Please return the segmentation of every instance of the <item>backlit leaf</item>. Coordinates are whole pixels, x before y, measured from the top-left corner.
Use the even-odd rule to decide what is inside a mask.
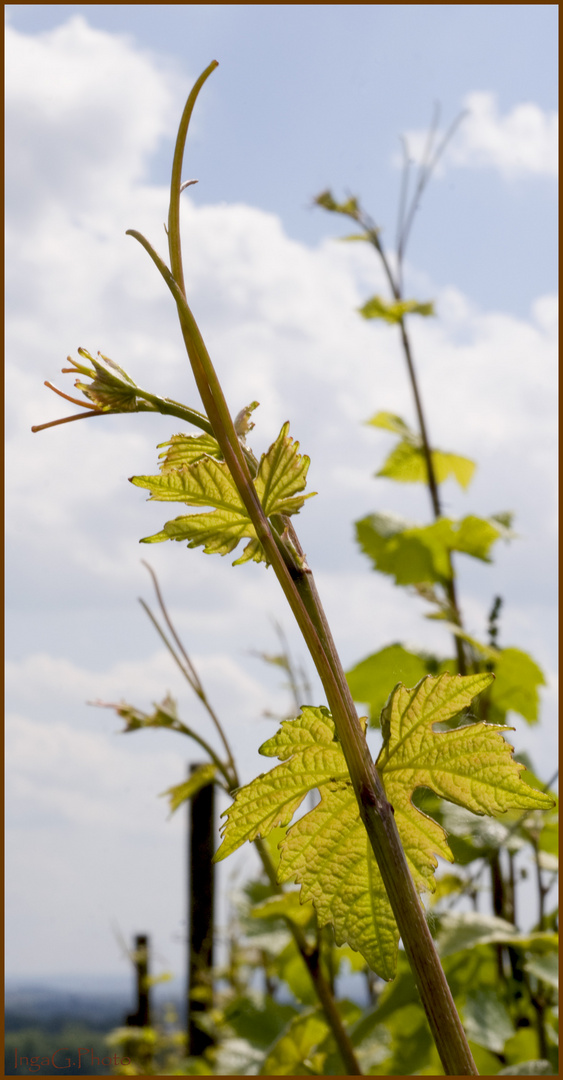
[[[303,927],[307,925],[314,915],[313,906],[300,903],[299,892],[294,890],[268,898],[260,903],[253,906],[251,914],[253,918],[265,919],[276,918],[289,918],[294,922]]]
[[[541,670],[529,654],[521,650],[510,647],[503,649],[494,648],[473,637],[456,625],[446,621],[444,626],[458,637],[467,642],[477,654],[488,661],[495,675],[495,682],[490,688],[488,706],[484,718],[494,723],[504,723],[508,712],[513,710],[533,725],[539,718],[539,687],[545,685],[545,679]]]
[[[428,471],[426,461],[422,447],[403,440],[390,453],[381,469],[375,475],[407,483],[413,482],[428,483]],[[467,458],[451,453],[433,449],[431,454],[436,482],[441,484],[450,477],[454,478],[462,488],[466,489],[471,481],[475,468],[474,462]]]
[[[206,454],[215,458],[221,458],[219,446],[217,442],[212,436],[205,434],[196,437],[182,434],[178,434],[173,436],[166,442],[158,445],[158,449],[167,448],[158,456],[163,459],[160,468],[162,472],[167,472],[186,464],[192,464]]]
[[[334,198],[329,189],[313,199],[315,204],[322,207],[330,212],[334,212],[353,217],[357,215],[359,208],[358,200],[354,197],[350,197],[346,202],[338,203]]]
[[[290,828],[281,844],[279,880],[297,879],[303,902],[312,900],[321,924],[332,922],[337,945],[345,943],[358,950],[381,978],[392,979],[396,966],[398,932],[381,876],[359,814],[357,803],[331,715],[325,708],[304,707],[298,719],[283,722],[277,734],[260,748],[262,755],[279,758],[282,763],[237,792],[234,803],[226,812],[223,841],[215,857],[220,860],[248,840],[264,835],[277,825],[287,825],[309,791],[317,787],[321,796],[319,804]],[[382,714],[383,745],[377,762],[417,889],[433,889],[437,855],[453,861],[443,828],[413,805],[412,795],[421,786],[478,814],[499,814],[510,808],[549,808],[553,800],[523,783],[520,776],[523,766],[512,759],[512,749],[499,733],[506,728],[480,723],[436,731],[435,726],[453,721],[494,678],[490,673],[463,677],[444,674],[424,677],[412,691],[399,684],[391,694]]]
[[[557,990],[559,969],[558,956],[556,951],[548,954],[534,956],[526,960],[524,967],[527,973],[531,975]]]
[[[235,548],[241,539],[250,540],[235,565],[250,560],[265,561],[265,556],[250,518],[226,464],[203,450],[209,436],[194,438],[182,436],[171,439],[167,453],[159,476],[139,476],[131,478],[132,484],[151,490],[150,500],[183,502],[190,506],[213,507],[206,513],[181,516],[166,523],[160,532],[144,539],[145,544],[171,539],[179,541],[187,540],[189,547],[203,546],[206,553],[227,554]],[[309,495],[303,495],[310,459],[298,453],[299,445],[289,435],[289,424],[285,423],[276,441],[262,457],[254,483],[266,515],[290,515],[298,512]],[[211,439],[209,446],[213,449],[218,445]]]
[[[255,1047],[265,1052],[283,1031],[289,1022],[296,1014],[296,1010],[291,1005],[278,1003],[267,994],[259,1005],[251,996],[241,994],[226,1006],[224,1014],[226,1023],[239,1039],[246,1039]]]
[[[532,725],[539,720],[539,687],[545,684],[545,679],[541,670],[528,654],[516,648],[506,648],[500,650],[494,666],[496,679],[491,691],[491,717],[496,721],[499,713],[503,717],[507,711],[511,710],[521,715]]]
[[[224,839],[215,857],[217,861],[232,853],[244,842],[267,834],[272,828],[288,824],[308,792],[334,777],[349,783],[349,775],[340,744],[335,739],[334,721],[326,708],[304,707],[300,716],[296,720],[283,721],[277,734],[260,747],[259,751],[263,756],[278,757],[282,762],[290,758],[290,764],[283,764],[260,776],[237,792],[233,806],[227,811],[228,823],[224,828]]]
[[[399,416],[386,412],[378,412],[366,424],[398,434],[402,439],[393,449],[376,475],[393,479],[399,482],[415,482],[428,483],[428,475],[426,461],[423,449],[422,438]],[[475,469],[475,463],[469,459],[449,452],[433,449],[431,453],[436,483],[442,483],[451,476],[465,489],[469,486]]]
[[[499,1071],[496,1075],[523,1075],[527,1076],[540,1075],[554,1075],[553,1066],[547,1059],[533,1059],[510,1066]]]
[[[433,302],[420,303],[413,300],[407,300],[390,302],[384,301],[380,296],[374,296],[358,309],[360,314],[366,319],[379,318],[391,324],[399,323],[405,315],[415,313],[425,316],[431,316],[435,315]]]
[[[214,780],[213,779],[217,772],[217,766],[212,763],[208,763],[199,766],[189,778],[180,784],[173,786],[161,793],[162,797],[168,796],[169,800],[171,814],[175,812],[180,805],[192,798],[204,787]]]
[[[449,552],[458,551],[489,562],[492,543],[506,535],[500,523],[470,515],[458,521],[442,518],[430,525],[420,527],[412,524],[396,515],[388,513],[376,513],[356,522],[356,535],[361,548],[372,560],[376,569],[395,578],[396,584],[403,585],[439,582],[443,584],[449,580],[450,574]]]
[[[388,696],[388,688],[400,682],[408,686],[413,686],[428,674],[438,674],[445,670],[455,673],[455,661],[440,661],[435,657],[406,650],[401,644],[397,643],[386,647],[366,658],[345,674],[354,700],[358,704],[369,705],[371,726],[379,726],[381,712]]]
[[[289,423],[284,423],[277,440],[261,458],[255,485],[266,515],[279,514],[291,515],[301,509],[305,500],[315,494],[297,495],[306,487],[306,478],[310,460],[308,456],[298,454],[299,444],[289,436]]]
[[[329,1033],[330,1030],[326,1019],[320,1010],[304,1012],[293,1019],[269,1051],[261,1070],[261,1075],[272,1076],[282,1075],[293,1076],[321,1073],[326,1053],[315,1053],[316,1049]]]
[[[463,1012],[464,1027],[468,1038],[479,1045],[496,1053],[502,1053],[505,1043],[514,1033],[514,1026],[506,1007],[499,997],[498,990],[486,988],[480,988],[475,994],[468,993]]]
[[[540,955],[548,955],[558,949],[558,935],[554,933],[534,932],[523,934],[511,923],[498,917],[477,912],[464,913],[452,913],[442,916],[437,941],[438,950],[442,958],[467,950],[473,950],[477,945],[506,944]]]
[[[405,421],[397,415],[389,413],[384,411],[380,411],[367,421],[366,425],[373,426],[385,430],[391,431],[399,435],[403,438],[415,440],[416,435]]]

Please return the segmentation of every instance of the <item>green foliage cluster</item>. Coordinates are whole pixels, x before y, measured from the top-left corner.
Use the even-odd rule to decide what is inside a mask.
[[[430,444],[408,330],[410,316],[433,317],[434,305],[403,297],[402,260],[415,208],[443,145],[429,148],[410,207],[404,198],[399,225],[398,270],[392,270],[377,228],[354,197],[339,204],[327,190],[315,202],[326,210],[351,219],[359,231],[343,239],[370,242],[381,260],[390,286],[390,300],[372,296],[359,310],[362,318],[383,320],[399,332],[415,402],[418,431],[397,415],[379,410],[368,423],[398,438],[376,476],[428,486],[434,520],[419,525],[379,511],[356,523],[357,542],[375,569],[402,587],[414,588],[452,636],[453,656],[438,657],[395,642],[361,660],[348,674],[347,684],[291,520],[304,506],[308,458],[299,454],[287,424],[258,461],[245,442],[255,401],[232,422],[217,378],[185,296],[178,227],[183,147],[193,104],[214,63],[197,81],[183,115],[174,160],[168,233],[171,271],[139,233],[130,232],[150,254],[176,301],[185,343],[207,415],[142,390],[112,361],[80,351],[92,366],[73,365],[93,413],[152,410],[178,416],[204,434],[174,434],[160,455],[160,474],[131,478],[155,500],[181,503],[198,510],[168,522],[144,543],[179,540],[210,554],[230,554],[242,539],[248,541],[236,564],[252,560],[273,566],[321,676],[330,708],[303,702],[260,749],[281,763],[241,788],[225,732],[174,629],[157,588],[164,628],[150,615],[219,735],[224,747],[220,755],[202,734],[184,724],[169,697],[150,714],[124,702],[114,706],[128,730],[163,726],[191,737],[209,758],[190,779],[166,791],[172,812],[210,781],[232,795],[217,859],[225,857],[247,840],[256,844],[264,875],[246,887],[225,969],[216,972],[217,990],[199,1020],[214,1040],[202,1058],[186,1059],[163,1041],[166,1037],[144,1029],[130,1072],[153,1072],[159,1051],[167,1050],[166,1071],[187,1074],[335,1075],[405,1075],[549,1073],[556,1068],[556,982],[557,912],[546,904],[556,873],[557,830],[555,795],[533,775],[530,761],[515,761],[504,735],[511,710],[536,724],[542,671],[524,651],[498,645],[500,598],[495,598],[482,640],[466,632],[458,597],[454,559],[461,555],[490,563],[493,544],[513,537],[511,515],[445,517],[439,487],[452,479],[466,490],[475,470],[473,461]],[[518,929],[518,878],[530,869],[536,879],[538,919],[529,933]],[[335,994],[336,979],[347,967],[363,979],[370,999],[368,1009]],[[357,703],[369,706],[369,723],[381,729],[382,747],[374,770],[364,738],[368,719],[358,723],[347,688]],[[311,792],[319,793],[316,805],[291,825],[294,816]],[[427,921],[420,911],[415,890],[429,892]],[[465,1029],[448,999],[439,956]],[[458,865],[435,879],[439,858]],[[415,927],[425,934],[426,955],[418,954]],[[478,900],[488,893],[493,911],[483,914]]]

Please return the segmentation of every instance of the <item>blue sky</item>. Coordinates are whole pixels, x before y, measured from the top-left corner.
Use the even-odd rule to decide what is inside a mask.
[[[136,226],[162,249],[173,135],[189,86],[213,57],[221,63],[202,91],[190,138],[186,170],[200,181],[184,195],[185,255],[190,297],[234,411],[258,398],[254,450],[266,449],[286,419],[312,461],[309,486],[320,494],[305,507],[298,525],[347,666],[393,640],[448,650],[441,628],[423,621],[424,605],[372,573],[354,544],[352,522],[375,509],[390,509],[416,520],[429,520],[426,493],[372,479],[390,443],[362,422],[381,408],[414,418],[394,331],[360,321],[354,309],[385,285],[371,252],[332,242],[345,229],[310,203],[323,188],[358,194],[393,248],[400,173],[395,162],[403,133],[414,153],[438,101],[446,125],[464,108],[469,111],[423,201],[407,256],[407,287],[420,299],[435,299],[439,319],[413,322],[413,341],[435,444],[476,458],[480,467],[469,494],[446,484],[444,495],[448,515],[515,510],[519,540],[498,547],[496,567],[460,565],[460,585],[469,628],[480,634],[495,591],[505,598],[502,642],[528,649],[548,674],[542,738],[515,718],[517,748],[527,749],[543,773],[552,766],[555,732],[555,403],[556,9],[555,5],[394,6],[7,5],[7,172],[8,597],[10,974],[118,973],[124,965],[111,930],[154,931],[164,966],[182,970],[182,820],[168,821],[158,793],[183,777],[188,750],[163,733],[118,739],[116,720],[84,702],[126,698],[145,708],[171,690],[187,711],[194,708],[136,602],[151,591],[137,540],[162,526],[162,511],[127,483],[127,476],[155,471],[156,445],[175,431],[164,418],[117,417],[30,434],[30,426],[64,414],[67,407],[42,386],[45,378],[64,386],[60,368],[79,345],[111,356],[144,385],[197,406],[172,309],[146,256],[124,232]],[[272,577],[260,566],[239,567],[176,545],[160,545],[148,554],[214,701],[226,713],[245,780],[264,768],[255,748],[271,733],[262,711],[287,706],[284,691],[249,651],[277,646],[270,618],[282,621],[296,655],[302,651]]]

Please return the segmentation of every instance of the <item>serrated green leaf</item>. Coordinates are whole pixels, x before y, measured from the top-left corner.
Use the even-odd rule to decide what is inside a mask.
[[[142,538],[140,542],[149,544],[150,543],[158,543],[166,541],[172,538],[166,530],[162,530],[157,533],[147,537]]]
[[[275,827],[287,825],[309,791],[313,790],[325,781],[334,778],[349,782],[348,772],[340,744],[336,741],[334,721],[326,708],[304,707],[297,720],[283,721],[279,732],[258,749],[263,756],[277,757],[282,761],[291,759],[291,768],[283,763],[236,792],[234,804],[225,812],[229,822],[223,826],[224,839],[215,857],[218,862],[234,851],[247,840],[254,840],[258,835],[263,837]]]
[[[545,685],[545,678],[540,668],[528,654],[516,648],[506,648],[499,651],[498,657],[495,661],[495,683],[491,690],[491,708],[503,717],[510,710],[519,714],[531,724],[535,724],[539,718],[539,687]]]
[[[514,1026],[507,1009],[503,1002],[499,999],[498,990],[480,988],[476,994],[468,993],[463,1011],[464,1026],[467,1037],[486,1049],[496,1053],[502,1053],[505,1043],[514,1033]]]
[[[249,539],[242,556],[235,561],[234,565],[250,560],[267,561],[250,518],[225,462],[199,452],[206,437],[189,442],[188,436],[178,449],[179,453],[195,451],[196,459],[184,462],[176,467],[168,466],[166,457],[161,476],[138,476],[130,478],[133,485],[151,490],[150,500],[183,502],[190,506],[206,506],[214,508],[207,513],[182,516],[166,523],[163,530],[142,540],[149,544],[167,539],[179,541],[188,540],[188,547],[203,546],[206,553],[229,554],[243,538]],[[285,423],[276,441],[262,457],[254,483],[266,515],[289,515],[299,512],[309,495],[297,494],[304,489],[310,458],[298,453],[299,445],[289,435],[289,424]]]
[[[199,766],[189,778],[180,784],[173,786],[161,793],[161,797],[167,797],[168,795],[171,815],[185,802],[192,798],[204,787],[212,782],[217,772],[217,766],[212,763],[208,763]]]
[[[395,817],[404,811],[412,821],[410,795],[407,802],[402,794],[407,774],[414,769],[408,783],[429,788],[436,794],[477,814],[497,815],[511,808],[550,808],[553,800],[523,783],[520,776],[524,766],[512,759],[513,748],[500,735],[505,726],[477,723],[439,732],[433,731],[433,725],[446,722],[471,704],[472,699],[484,690],[494,679],[490,672],[464,677],[444,674],[436,678],[427,675],[412,691],[399,685],[393,692],[382,714],[382,730],[384,742],[377,764],[384,776],[389,798],[395,808]],[[394,776],[399,780],[398,793],[394,793]]]
[[[293,997],[303,1005],[308,1006],[315,1006],[318,1002],[314,985],[294,940],[290,938],[285,947],[276,957],[276,974],[286,985]],[[325,976],[327,969],[323,969]]]
[[[272,1076],[279,1075],[295,1076],[321,1072],[327,1054],[314,1052],[329,1032],[328,1024],[320,1009],[300,1014],[292,1020],[270,1050],[260,1071],[260,1075]]]
[[[221,455],[219,445],[212,436],[205,434],[197,437],[182,434],[172,435],[171,440],[157,445],[157,449],[166,448],[163,453],[159,454],[159,459],[164,459],[160,467],[162,473],[177,469],[183,465],[191,464],[205,455],[220,459]]]
[[[251,913],[252,917],[261,919],[276,918],[289,918],[300,926],[305,927],[315,915],[311,904],[302,904],[298,890],[293,890],[269,898],[254,906]]]
[[[378,412],[367,423],[371,426],[390,431],[400,436],[401,440],[390,453],[383,466],[375,475],[389,478],[401,482],[428,482],[428,475],[421,437],[411,429],[401,417],[387,412]],[[471,481],[475,468],[475,463],[469,459],[459,455],[435,449],[431,451],[435,478],[438,483],[442,483],[451,476],[465,489]],[[506,527],[506,523],[499,518],[496,523]]]
[[[544,822],[540,825],[541,830],[539,838],[539,843],[540,853],[558,858],[559,845],[558,840],[558,815],[554,813],[549,816],[556,819]],[[526,828],[526,823],[524,823],[524,831]],[[554,792],[549,792],[552,797]]]
[[[491,561],[489,553],[493,543],[500,538],[508,539],[498,523],[472,515],[469,515],[458,522],[452,522],[452,532],[453,538],[451,544],[452,550],[461,552],[484,561]]]
[[[310,460],[308,456],[298,454],[299,444],[289,436],[289,424],[287,421],[283,426],[277,440],[261,458],[255,485],[266,516],[274,514],[290,515],[299,511],[306,499],[312,497],[315,492],[305,496],[296,494],[303,491],[306,485],[306,478]]]
[[[289,829],[282,843],[278,880],[296,879],[301,886],[301,900],[314,902],[320,924],[333,923],[336,943],[346,943],[360,952],[381,978],[392,979],[396,964],[398,932],[378,867],[362,823],[343,754],[330,713],[324,708],[305,707],[297,719],[283,722],[277,734],[260,748],[263,755],[279,758],[282,763],[237,792],[232,806],[227,810],[223,841],[215,858],[222,859],[246,841],[267,833],[274,826],[288,824],[309,790],[319,788],[320,803]],[[383,746],[377,761],[413,877],[419,890],[433,889],[437,855],[453,860],[442,828],[412,804],[413,791],[422,786],[479,814],[503,812],[511,807],[550,808],[552,799],[528,787],[520,778],[522,766],[511,758],[511,747],[502,738],[499,725],[474,724],[437,732],[433,726],[450,721],[470,705],[473,698],[487,687],[494,676],[487,673],[473,676],[427,676],[411,691],[400,685],[391,694],[382,715]]]
[[[407,585],[425,582],[444,582],[449,576],[446,540],[449,529],[440,522],[428,527],[432,532],[411,525],[394,514],[372,514],[356,523],[356,536],[361,548],[371,559],[376,569],[393,577],[398,585]]]
[[[374,296],[358,309],[359,313],[366,319],[379,318],[391,324],[395,324],[401,322],[405,315],[415,313],[424,316],[431,316],[435,315],[433,302],[420,303],[414,300],[409,300],[390,302],[384,301],[380,296]]]
[[[225,1008],[225,1020],[238,1038],[246,1039],[251,1045],[266,1051],[287,1026],[291,1019],[297,1014],[293,1006],[276,1002],[270,996],[266,996],[259,1006],[249,996],[239,996]]]
[[[347,943],[362,954],[370,966],[385,980],[394,976],[398,940],[398,931],[365,829],[359,817],[356,798],[350,780],[319,786],[321,800],[315,809],[301,819],[289,830],[282,847],[279,876],[283,881],[294,877],[302,887],[302,897],[313,902],[321,925],[329,921],[333,924],[337,945]]]
[[[542,955],[548,954],[558,948],[558,934],[543,932],[532,932],[528,934],[521,934],[513,924],[501,918],[476,912],[446,914],[440,918],[440,928],[437,938],[437,948],[442,958],[467,950],[472,950],[481,945],[506,944]]]
[[[556,951],[548,954],[535,956],[528,958],[524,964],[524,968],[529,975],[531,975],[557,990],[558,988],[559,960]]]
[[[515,1064],[501,1070],[496,1075],[524,1075],[528,1076],[537,1075],[555,1075],[553,1071],[553,1067],[549,1061],[545,1059],[535,1059]]]
[[[441,1070],[439,1061],[424,1013],[417,1001],[402,1007],[388,1014],[383,1029],[387,1031],[388,1051],[379,1068],[371,1069],[369,1072],[384,1076],[441,1075]],[[381,1024],[375,1028],[381,1030]],[[385,987],[382,996],[387,992]]]
[[[385,430],[389,430],[405,439],[416,440],[416,435],[405,421],[397,415],[383,411],[380,411],[366,422],[366,426],[373,426]]]
[[[358,201],[354,196],[342,203],[337,203],[329,189],[313,199],[315,204],[331,212],[335,212],[348,216],[356,217],[359,207]]]
[[[500,524],[506,529],[511,531],[513,522],[514,516],[513,512],[509,511],[504,512],[499,512],[493,515],[491,515],[491,519],[495,522]]]
[[[508,825],[511,821],[505,823],[496,818],[478,816],[464,807],[445,802],[442,806],[441,823],[447,833],[450,847],[458,864],[465,866],[476,859],[480,859],[500,849],[507,841],[509,837]]]
[[[398,585],[414,585],[437,582],[444,584],[449,580],[450,573],[449,552],[458,551],[484,561],[490,561],[490,549],[493,543],[502,536],[501,527],[489,520],[470,515],[458,521],[442,518],[430,525],[421,527],[413,525],[396,515],[380,513],[370,515],[356,523],[356,535],[361,548],[372,560],[376,569],[393,577]]]
[[[249,1040],[241,1038],[225,1038],[220,1041],[213,1054],[213,1069],[209,1071],[211,1075],[239,1076],[244,1075],[255,1075],[263,1056],[263,1051],[253,1046]],[[189,1065],[196,1071],[202,1058],[192,1058]],[[203,1027],[203,1018],[206,1014],[201,1012],[198,1016],[198,1025]],[[195,1066],[191,1066],[191,1062],[195,1062]]]
[[[354,701],[369,706],[371,726],[379,726],[381,712],[388,697],[388,688],[400,682],[408,686],[414,686],[427,674],[437,674],[439,670],[439,661],[434,657],[406,650],[399,642],[386,647],[366,658],[345,674],[347,679]],[[452,665],[450,673],[455,673]]]
[[[413,445],[410,441],[403,440],[390,452],[382,468],[374,475],[405,483],[428,483],[428,472],[425,456],[421,445]],[[436,482],[441,484],[450,477],[454,478],[464,490],[469,486],[475,470],[475,463],[469,459],[455,454],[434,449],[431,454]]]
[[[446,873],[436,879],[436,887],[432,895],[432,905],[437,904],[446,897],[450,897],[464,891],[466,884],[465,879],[458,875],[453,873]]]

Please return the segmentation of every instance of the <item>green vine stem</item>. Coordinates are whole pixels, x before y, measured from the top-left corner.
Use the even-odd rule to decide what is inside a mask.
[[[421,176],[405,223],[399,231],[397,272],[394,274],[380,238],[380,231],[366,214],[358,208],[348,214],[362,227],[367,239],[379,254],[394,300],[400,302],[404,299],[402,283],[402,263],[407,239],[416,206],[431,172],[454,129],[453,124],[433,158],[421,171]],[[413,395],[427,473],[427,481],[434,519],[437,520],[443,515],[432,455],[430,440],[408,332],[405,317],[401,316],[398,321],[403,351]],[[456,584],[451,553],[448,553],[449,577],[445,589],[455,622],[463,630],[463,623],[457,596]],[[467,675],[467,663],[463,643],[459,636],[453,635],[459,675]]]
[[[218,63],[213,61],[198,79],[188,99],[181,121],[175,150],[172,176],[168,236],[172,271],[168,268],[143,236],[134,230],[127,231],[139,241],[152,258],[174,297],[185,344],[202,401],[216,439],[269,562],[272,566],[302,633],[321,680],[348,766],[362,819],[375,855],[446,1075],[476,1075],[477,1071],[426,921],[425,915],[411,876],[395,822],[393,808],[389,803],[363,734],[332,636],[309,571],[299,553],[275,534],[263,510],[255,488],[220,385],[198,327],[187,302],[184,290],[179,222],[179,204],[183,155],[189,122],[199,91]]]

